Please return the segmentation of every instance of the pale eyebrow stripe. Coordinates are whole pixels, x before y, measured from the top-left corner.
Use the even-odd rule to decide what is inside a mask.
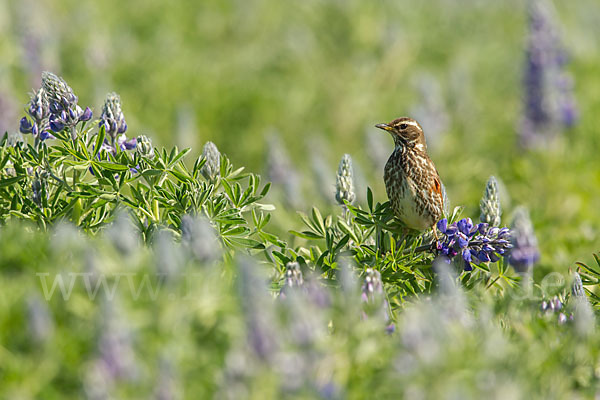
[[[404,121],[400,122],[403,123],[417,127],[419,127],[419,124],[415,121]]]

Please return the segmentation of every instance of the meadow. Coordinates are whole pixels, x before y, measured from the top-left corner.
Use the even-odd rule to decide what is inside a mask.
[[[600,175],[598,123],[600,5],[591,0],[566,3],[539,1],[392,2],[330,1],[277,2],[273,0],[181,2],[4,1],[0,4],[0,398],[237,398],[593,398],[598,395],[600,343],[596,335],[599,292]],[[390,209],[383,182],[383,166],[394,148],[392,140],[373,125],[406,115],[420,121],[448,198],[444,218],[432,231],[407,233]]]

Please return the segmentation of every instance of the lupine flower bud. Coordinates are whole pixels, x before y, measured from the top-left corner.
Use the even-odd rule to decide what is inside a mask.
[[[501,208],[498,193],[498,185],[494,176],[491,176],[488,181],[482,198],[480,202],[480,208],[481,212],[480,217],[480,221],[488,224],[492,226],[500,226],[501,220]]]
[[[150,138],[144,135],[141,135],[137,137],[137,145],[136,149],[139,154],[143,157],[152,159],[154,156],[154,150],[152,144],[152,142]]]
[[[124,133],[127,129],[127,125],[121,107],[121,103],[120,96],[116,93],[112,92],[107,95],[102,111],[100,119],[99,126],[104,125],[107,135],[111,138],[113,143],[118,134]]]
[[[55,107],[55,110],[50,110],[55,112],[58,106],[64,106],[63,109],[67,109],[72,104],[77,102],[78,100],[70,86],[60,77],[48,71],[44,71],[42,74],[42,86],[48,97],[51,107]],[[59,103],[55,104],[52,103]]]
[[[288,287],[298,287],[303,285],[303,276],[298,262],[290,262],[286,264],[285,281],[285,285]]]
[[[336,200],[340,205],[344,205],[344,200],[351,204],[354,202],[356,196],[354,190],[352,162],[350,155],[344,154],[339,164],[336,179],[336,192],[335,196]]]
[[[513,219],[511,227],[511,243],[513,247],[510,252],[509,263],[514,267],[517,272],[522,273],[529,271],[539,259],[540,255],[539,253],[537,241],[531,221],[527,210],[521,207],[516,210]]]
[[[587,299],[585,293],[581,277],[578,272],[574,272],[573,275],[574,280],[573,281],[572,288],[571,290],[574,297],[578,299]]]
[[[77,104],[78,99],[72,90],[62,78],[50,72],[46,71],[42,73],[42,87],[48,99],[50,116],[49,121],[50,128],[55,132],[59,132],[66,128],[72,128],[79,122],[91,119],[92,113],[89,107],[84,110]]]
[[[204,145],[202,156],[206,161],[201,170],[202,175],[208,180],[211,181],[215,179],[220,173],[220,153],[216,146],[213,142],[209,141]]]

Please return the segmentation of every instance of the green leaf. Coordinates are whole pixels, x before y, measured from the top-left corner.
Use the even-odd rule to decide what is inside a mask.
[[[2,180],[0,180],[0,187],[3,187],[12,185],[17,182],[18,182],[26,177],[24,176],[15,176],[17,177],[13,177]]]
[[[299,232],[294,230],[289,230],[288,232],[296,236],[307,239],[321,239],[324,237],[322,236],[312,232],[308,231]]]
[[[112,171],[124,171],[129,170],[129,166],[125,165],[107,162],[101,161],[93,161],[94,164],[98,165],[103,168]]]
[[[370,211],[373,212],[373,194],[370,187],[367,187],[367,198],[368,206]]]
[[[95,158],[98,154],[104,141],[106,132],[105,130],[105,126],[106,125],[102,124],[97,135],[94,148],[93,157]]]

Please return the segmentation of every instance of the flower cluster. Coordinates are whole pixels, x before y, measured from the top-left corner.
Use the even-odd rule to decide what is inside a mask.
[[[107,135],[110,137],[113,144],[118,134],[123,134],[127,130],[127,126],[121,107],[121,103],[120,96],[116,93],[113,92],[108,94],[103,107],[99,123],[99,127],[104,126]]]
[[[40,88],[38,91],[33,93],[27,107],[26,111],[31,120],[31,122],[27,117],[23,117],[20,122],[20,133],[30,133],[38,140],[50,139],[54,138],[50,133],[49,118],[50,114],[48,101],[43,88]]]
[[[339,164],[336,179],[336,192],[335,196],[336,200],[340,205],[344,205],[344,200],[351,204],[353,203],[356,197],[354,190],[354,186],[352,162],[350,155],[344,154]]]
[[[66,128],[73,128],[78,122],[89,121],[92,117],[92,110],[88,107],[84,110],[77,104],[78,99],[72,90],[62,78],[50,72],[46,71],[42,73],[42,87],[47,97],[50,112],[49,121],[50,129],[55,132],[59,132]]]
[[[472,262],[481,263],[498,261],[500,257],[508,254],[507,250],[511,248],[510,240],[510,232],[508,228],[489,227],[488,223],[480,223],[475,226],[470,218],[466,218],[449,225],[445,217],[437,223],[437,229],[442,232],[443,237],[437,241],[436,246],[437,252],[445,257],[449,261],[453,259],[456,255],[460,254],[464,263],[464,271],[472,271]]]
[[[393,333],[395,329],[395,325],[391,321],[388,309],[388,305],[381,277],[380,272],[372,268],[367,268],[365,272],[365,277],[361,289],[361,296],[362,302],[368,305],[372,305],[375,307],[374,314],[380,316],[387,323],[386,330],[389,333]],[[363,317],[367,317],[367,313],[363,313]]]
[[[559,296],[555,296],[548,301],[544,300],[541,305],[541,311],[546,314],[551,314],[558,313],[558,323],[562,325],[568,321],[566,320],[573,320],[573,315],[568,316],[560,310],[564,309],[563,308],[563,304],[558,297]]]
[[[103,108],[99,123],[100,128],[104,126],[107,137],[102,144],[102,149],[115,155],[118,147],[121,151],[130,150],[135,150],[138,145],[138,138],[134,138],[128,139],[124,132],[127,130],[127,125],[122,111],[120,98],[117,93],[112,92],[107,95]],[[149,152],[148,147],[146,143],[145,150]],[[149,140],[145,136],[139,136]],[[150,141],[150,149],[152,150],[151,145]]]
[[[560,124],[567,127],[575,124],[577,117],[576,105],[572,92],[573,83],[571,78],[565,70],[567,59],[564,49],[560,42],[560,37],[550,3],[544,0],[530,1],[529,14],[529,34],[526,53],[526,61],[524,81],[525,90],[524,103],[524,116],[520,130],[522,143],[528,147],[549,133],[556,132]]]

